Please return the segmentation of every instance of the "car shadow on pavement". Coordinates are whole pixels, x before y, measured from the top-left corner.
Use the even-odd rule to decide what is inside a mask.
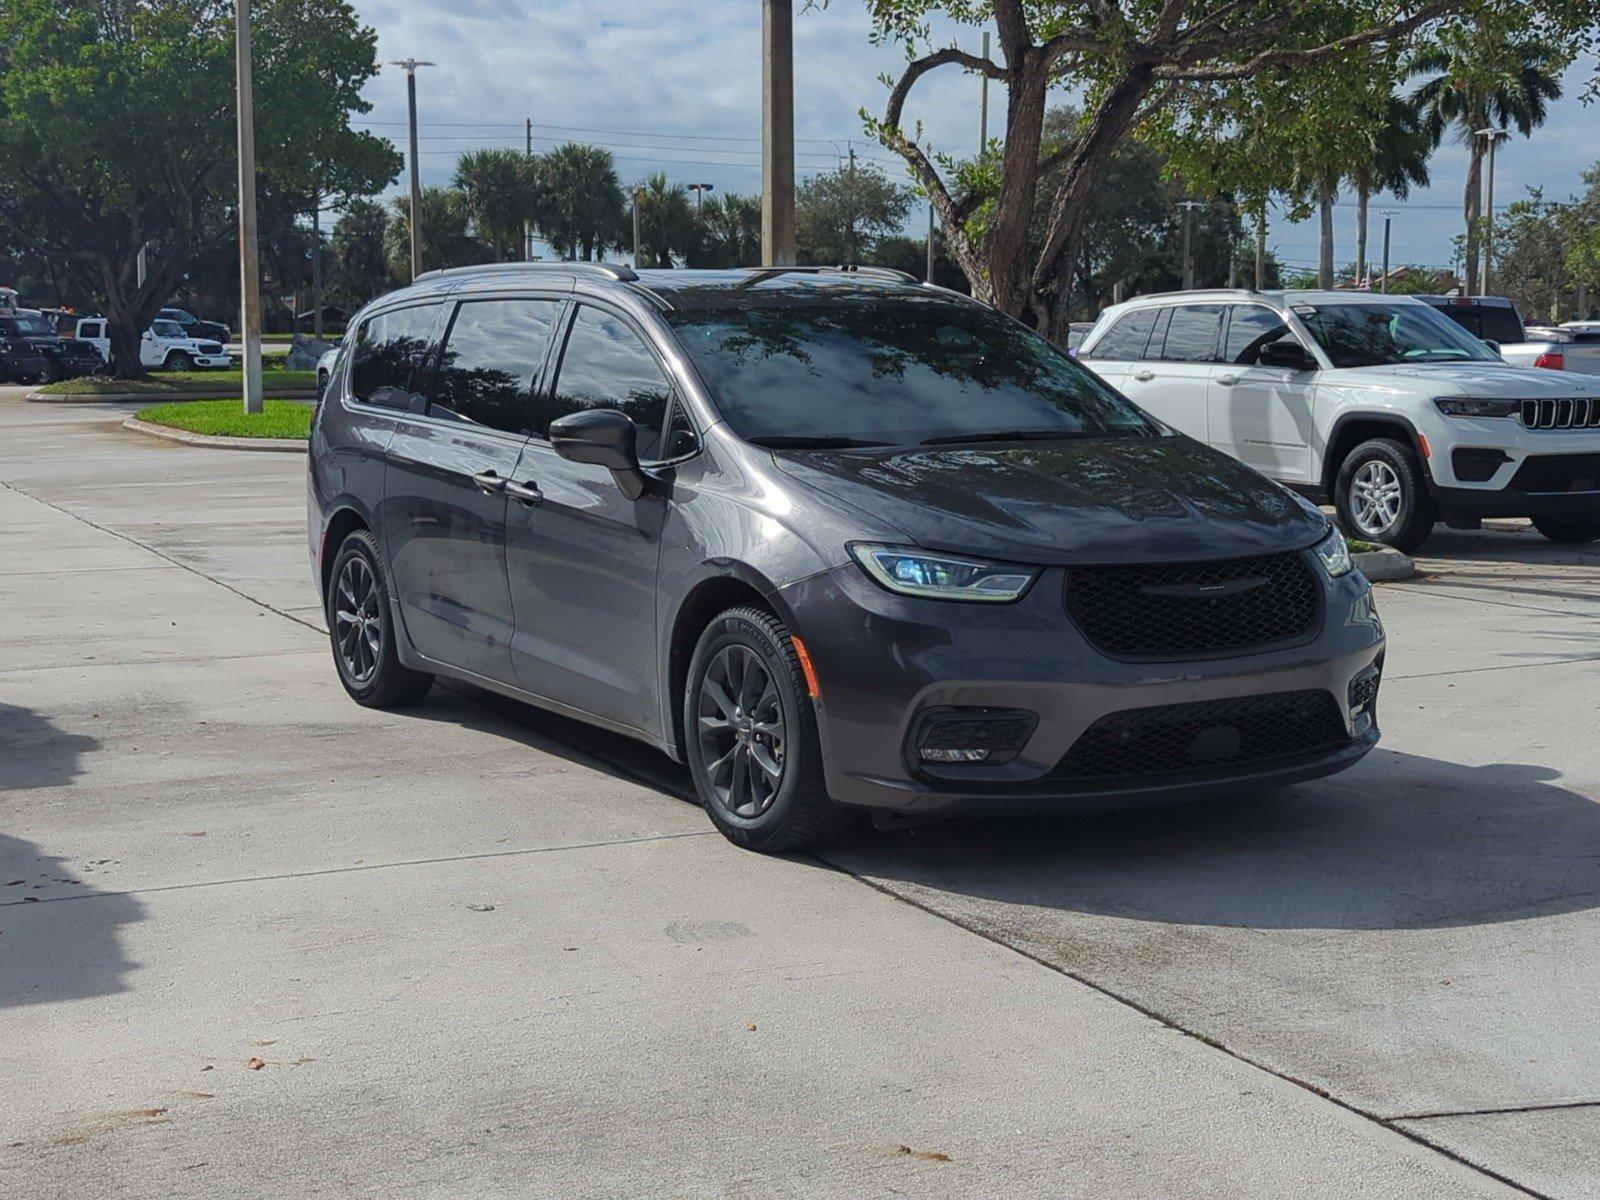
[[[1314,930],[1410,929],[1474,926],[1600,907],[1600,803],[1560,785],[1557,772],[1538,766],[1506,763],[1474,767],[1381,749],[1346,775],[1298,787],[1191,805],[1067,818],[963,820],[869,837],[859,833],[820,856],[830,864],[874,879],[994,902],[1177,925]]]
[[[120,928],[143,919],[143,905],[130,895],[96,890],[81,876],[93,870],[94,863],[78,868],[29,841],[0,832],[0,1008],[73,1000],[116,993],[125,989],[124,976],[137,966],[123,955],[119,935]],[[99,746],[97,739],[60,731],[48,718],[23,707],[0,703],[0,796],[13,797],[8,812],[24,811],[15,797],[25,791],[66,786],[80,773],[80,757]]]

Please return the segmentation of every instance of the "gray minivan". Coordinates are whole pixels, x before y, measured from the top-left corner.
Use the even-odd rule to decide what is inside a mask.
[[[340,682],[359,703],[386,707],[420,699],[437,676],[463,680],[641,739],[687,765],[710,818],[735,843],[770,852],[805,846],[867,808],[883,823],[940,814],[1105,808],[1226,794],[1326,775],[1356,763],[1378,740],[1375,707],[1385,639],[1368,587],[1323,513],[1234,460],[1160,424],[1035,333],[988,307],[894,271],[844,267],[662,272],[575,263],[501,265],[433,273],[367,307],[352,324],[313,422],[309,458],[310,546]]]

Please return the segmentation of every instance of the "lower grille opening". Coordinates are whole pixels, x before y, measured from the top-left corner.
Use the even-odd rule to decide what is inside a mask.
[[[1470,447],[1457,447],[1452,452],[1452,466],[1457,479],[1463,482],[1484,482],[1490,479],[1503,465],[1512,460],[1501,450],[1492,448]]]
[[[1559,454],[1530,456],[1524,459],[1509,485],[1511,489],[1532,493],[1555,493],[1600,491],[1600,454]]]
[[[1336,699],[1327,691],[1309,690],[1125,710],[1103,716],[1087,729],[1047,777],[1053,783],[1140,780],[1209,772],[1276,762],[1334,750],[1350,742]]]
[[[1037,715],[1031,711],[977,707],[952,707],[930,710],[921,717],[914,741],[916,746],[915,757],[928,764],[960,764],[980,763],[996,765],[1011,761],[1020,753],[1037,724]]]

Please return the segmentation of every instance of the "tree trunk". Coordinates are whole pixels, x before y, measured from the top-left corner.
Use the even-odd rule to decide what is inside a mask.
[[[1320,224],[1318,286],[1324,289],[1333,289],[1335,281],[1334,255],[1333,212],[1335,189],[1331,180],[1323,179],[1318,186],[1319,226]]]
[[[1469,147],[1469,165],[1464,196],[1465,240],[1465,263],[1464,282],[1467,296],[1477,294],[1479,287],[1479,227],[1481,215],[1481,183],[1483,159],[1483,140],[1473,135]],[[1474,115],[1472,129],[1483,128],[1488,123]]]
[[[1039,155],[1049,79],[1037,49],[1029,46],[1008,64],[1017,76],[1008,89],[1007,140],[1003,151],[1001,192],[988,228],[982,258],[986,259],[988,282],[993,291],[993,304],[1009,315],[1020,316],[1027,310],[1029,295],[1028,245],[1037,193]]]
[[[1369,277],[1368,264],[1368,232],[1370,185],[1365,175],[1358,177],[1357,186],[1358,197],[1357,212],[1357,250],[1356,261],[1357,281]]]
[[[1255,290],[1264,290],[1266,285],[1266,250],[1267,222],[1265,206],[1257,215],[1255,233],[1254,284]]]

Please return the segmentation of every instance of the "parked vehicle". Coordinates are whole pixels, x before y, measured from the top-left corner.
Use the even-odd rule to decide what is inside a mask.
[[[1491,348],[1428,305],[1412,298],[1350,292],[1220,290],[1144,297],[1107,310],[1079,353],[1084,361],[1148,413],[1318,500],[1332,499],[1346,533],[1406,550],[1420,546],[1440,517],[1453,525],[1471,527],[1487,516],[1527,516],[1552,540],[1583,543],[1600,538],[1600,385],[1591,377],[1507,365]]]
[[[1316,777],[1347,768],[1373,747],[1384,637],[1368,587],[1329,520],[1313,506],[1229,457],[1153,421],[1048,342],[988,307],[890,270],[864,268],[638,272],[610,265],[513,263],[429,274],[359,313],[311,426],[308,541],[340,681],[357,703],[383,707],[420,699],[437,676],[465,680],[648,742],[685,763],[714,824],[739,845],[772,852],[808,844],[860,807],[886,821],[959,811],[1056,810],[1169,802]]]
[[[96,373],[104,365],[92,346],[73,338],[62,338],[43,315],[35,310],[18,308],[12,315],[0,316],[0,336],[16,348],[17,367],[7,369],[7,373],[26,371],[16,377],[31,382],[50,382]]]
[[[317,362],[316,368],[316,386],[318,397],[322,396],[325,392],[334,370],[340,350],[338,345],[322,353]]]
[[[15,326],[15,317],[0,315],[0,383],[24,383],[35,382],[43,378],[46,370],[46,360],[44,354]]]
[[[1420,300],[1436,308],[1474,335],[1490,343],[1504,361],[1519,366],[1568,371],[1584,374],[1600,374],[1600,338],[1594,345],[1582,344],[1568,349],[1572,339],[1543,330],[1535,332],[1525,326],[1512,301],[1503,297],[1419,296]]]
[[[188,337],[196,340],[226,343],[231,339],[231,331],[227,325],[216,322],[204,321],[180,308],[170,307],[159,310],[156,319],[173,321],[180,325]]]
[[[185,371],[200,368],[224,368],[233,366],[233,359],[218,341],[194,339],[178,322],[158,319],[145,332],[141,340],[141,361],[147,367],[155,367],[170,371]]]

